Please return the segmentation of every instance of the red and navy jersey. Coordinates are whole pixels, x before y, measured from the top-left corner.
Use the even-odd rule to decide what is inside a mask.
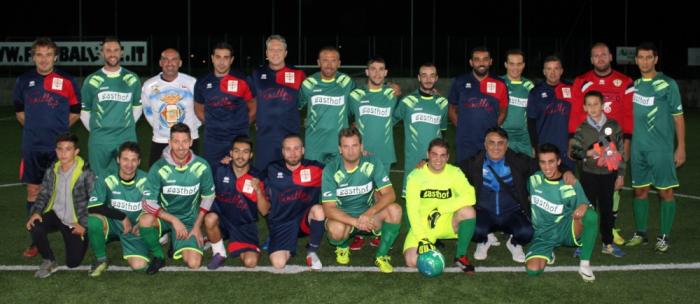
[[[303,81],[306,77],[303,71],[286,67],[276,71],[269,68],[269,66],[264,66],[254,70],[248,81],[252,94],[256,99],[257,106],[256,119],[257,130],[256,131],[258,136],[268,134],[285,136],[291,133],[299,134],[301,123],[300,114],[297,105],[300,87]]]
[[[585,119],[587,115],[584,109],[584,97],[586,93],[594,90],[602,93],[604,97],[603,105],[603,109],[606,116],[617,121],[621,125],[623,132],[626,136],[630,136],[633,131],[633,106],[634,84],[633,80],[627,76],[617,71],[613,70],[610,74],[600,77],[592,70],[577,77],[574,82],[573,89],[574,96],[572,107],[571,117],[568,128],[568,132],[573,134]]]
[[[55,70],[47,75],[41,75],[33,68],[17,78],[13,96],[13,101],[16,112],[25,112],[25,118],[22,145],[23,149],[38,150],[55,150],[55,140],[58,135],[69,131],[69,113],[80,114],[80,89],[75,79],[70,75],[59,70]]]
[[[280,160],[270,163],[263,174],[266,186],[266,193],[271,205],[270,214],[266,217],[269,224],[279,223],[283,223],[291,221],[298,221],[300,217],[304,215],[308,208],[320,202],[320,197],[323,168],[323,164],[317,161],[304,159],[299,167],[293,171],[289,170],[283,160]]]
[[[509,101],[507,85],[502,79],[489,76],[480,81],[470,72],[455,79],[452,84],[448,98],[450,104],[457,107],[458,122],[456,135],[457,153],[457,161],[459,162],[474,155],[483,148],[485,130],[498,125],[499,112],[507,108]]]
[[[563,82],[553,86],[543,82],[531,90],[528,97],[527,115],[529,119],[535,119],[537,142],[540,144],[549,143],[553,144],[559,148],[561,154],[562,164],[569,168],[575,168],[574,163],[567,156],[568,143],[569,139],[567,130],[572,106],[573,93],[573,89],[571,85]]]
[[[250,88],[245,76],[241,73],[237,71],[231,70],[228,74],[222,77],[218,77],[211,73],[198,79],[195,85],[194,94],[194,101],[204,105],[205,113],[205,131],[206,137],[221,141],[228,142],[236,136],[243,134],[248,134],[249,122],[248,115],[249,113],[247,103],[253,99]]]
[[[259,171],[251,167],[247,173],[237,178],[230,165],[222,165],[217,168],[215,179],[215,197],[213,210],[221,217],[225,218],[227,222],[236,225],[250,224],[256,222],[258,217],[257,195],[252,185],[252,180],[259,177]],[[261,186],[264,190],[264,185],[261,180]]]

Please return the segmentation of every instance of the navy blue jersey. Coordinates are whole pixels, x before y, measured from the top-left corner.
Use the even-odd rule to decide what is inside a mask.
[[[297,106],[300,86],[306,77],[303,71],[286,67],[276,71],[272,70],[267,65],[254,70],[248,81],[252,95],[256,100],[257,105],[256,118],[256,135],[255,168],[265,168],[269,162],[281,159],[281,142],[284,136],[292,133],[300,134],[301,119],[299,110]]]
[[[54,150],[56,136],[69,131],[69,113],[80,114],[80,92],[79,87],[75,79],[67,73],[56,70],[45,76],[32,69],[17,78],[13,96],[13,101],[16,112],[25,112],[25,117],[22,146],[23,150]]]
[[[266,187],[266,193],[271,205],[270,213],[267,217],[267,221],[271,224],[288,222],[297,220],[304,215],[307,209],[320,202],[320,197],[323,168],[323,164],[317,161],[304,159],[299,167],[292,172],[286,166],[283,160],[281,160],[270,163],[264,173],[264,179]]]
[[[237,178],[232,168],[228,165],[222,165],[217,168],[215,179],[215,199],[212,211],[214,211],[227,222],[236,225],[241,225],[254,223],[258,219],[257,195],[252,185],[252,180],[259,177],[259,171],[251,167],[249,171],[242,176]],[[261,182],[261,187],[265,188]]]
[[[506,111],[509,101],[507,85],[502,79],[489,76],[480,81],[474,76],[473,71],[454,79],[448,98],[450,104],[457,107],[458,122],[456,136],[457,164],[470,157],[484,148],[485,130],[498,125],[499,111]]]
[[[575,168],[575,164],[567,157],[568,143],[568,128],[572,102],[572,86],[567,83],[559,83],[555,87],[543,82],[530,91],[528,98],[527,114],[528,118],[536,120],[536,135],[538,144],[551,143],[558,147],[561,153],[562,164],[571,169]]]
[[[253,99],[252,93],[244,75],[241,73],[233,70],[223,77],[218,77],[211,73],[198,79],[195,85],[194,94],[194,101],[204,105],[205,113],[205,134],[207,138],[214,139],[219,141],[228,143],[239,135],[247,135],[249,126],[248,111],[247,103]]]

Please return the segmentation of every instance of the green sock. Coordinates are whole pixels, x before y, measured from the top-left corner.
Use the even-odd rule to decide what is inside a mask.
[[[467,254],[468,245],[472,238],[475,230],[476,224],[476,219],[472,218],[472,219],[463,220],[458,223],[458,236],[456,248],[455,257],[458,258]]]
[[[582,219],[583,225],[583,232],[581,236],[582,247],[580,257],[581,260],[590,260],[592,255],[598,233],[599,224],[598,223],[598,216],[596,212],[592,209],[588,209],[584,215]]]
[[[342,240],[337,241],[329,238],[329,243],[334,246],[337,247],[341,248],[345,248],[349,247],[349,239],[351,238],[347,238]]]
[[[528,276],[532,277],[536,277],[543,273],[544,269],[534,270],[532,270],[526,267],[526,272]]]
[[[106,259],[106,241],[104,229],[103,222],[99,217],[95,216],[88,216],[88,237],[90,245],[97,259],[97,260],[101,260]]]
[[[158,232],[156,228],[152,227],[145,228],[140,226],[139,230],[142,238],[146,244],[153,256],[164,260],[164,254],[161,246],[159,242]]]
[[[666,235],[670,235],[670,233],[674,219],[676,208],[676,204],[674,200],[669,201],[661,201],[660,220],[661,220],[660,227],[660,233]]]
[[[649,203],[648,199],[639,199],[635,198],[633,201],[634,214],[636,230],[638,232],[646,232],[647,230]]]
[[[383,223],[381,230],[382,236],[379,246],[376,252],[375,257],[386,256],[397,237],[399,233],[400,228],[400,224]]]
[[[149,266],[146,266],[141,268],[135,269],[132,268],[133,271],[137,273],[145,273],[148,267]]]
[[[614,213],[618,212],[619,208],[620,198],[620,192],[622,191],[614,191],[613,200],[613,206],[612,210]]]

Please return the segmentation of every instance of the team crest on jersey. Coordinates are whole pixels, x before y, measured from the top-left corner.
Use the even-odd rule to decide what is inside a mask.
[[[468,82],[465,84],[465,88],[469,89],[473,88],[472,87],[471,83]]]
[[[52,83],[52,84],[51,88],[54,90],[62,90],[63,88],[63,79],[61,78],[53,78]]]
[[[211,89],[212,87],[212,83],[207,83],[206,87],[207,89]]]
[[[613,85],[617,87],[620,87],[622,84],[622,80],[618,79],[614,79],[613,81]]]
[[[606,114],[608,114],[612,111],[611,106],[612,102],[608,101],[606,102],[604,102],[604,109],[603,109]]]
[[[604,79],[600,79],[599,81],[599,85],[605,85],[605,80]]]
[[[487,82],[487,93],[495,94],[496,92],[496,83],[494,82]]]
[[[301,182],[305,183],[311,181],[311,174],[310,169],[304,169],[300,171],[300,176]]]
[[[34,87],[36,85],[35,80],[34,82],[33,80],[29,82],[28,87]]]
[[[243,189],[242,187],[242,192],[245,193],[249,194],[253,193],[253,188],[252,183],[250,179],[246,179],[244,182]]]
[[[548,96],[549,95],[545,92],[541,93],[541,95],[542,98],[547,98]]]
[[[262,80],[266,80],[267,78],[267,74],[261,74],[260,80],[261,79]]]
[[[224,183],[230,183],[230,178],[227,176],[225,176],[222,181]]]
[[[238,80],[228,80],[227,83],[227,91],[230,92],[238,92]]]
[[[278,172],[277,175],[277,179],[282,179],[284,178],[284,174],[282,172]]]
[[[562,93],[564,98],[570,98],[572,97],[571,90],[570,88],[562,88]]]
[[[295,74],[292,72],[285,72],[284,76],[285,82],[286,83],[295,83]]]

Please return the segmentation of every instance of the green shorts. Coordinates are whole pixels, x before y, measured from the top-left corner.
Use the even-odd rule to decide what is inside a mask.
[[[106,241],[120,241],[122,248],[122,255],[125,260],[133,257],[140,258],[150,263],[148,247],[141,237],[137,236],[130,232],[127,235],[123,234],[124,230],[123,223],[119,220],[103,217],[100,218],[107,223]]]
[[[508,147],[514,151],[525,154],[531,157],[533,157],[532,147],[529,136],[527,132],[521,133],[523,132],[508,132]]]
[[[527,254],[526,261],[535,258],[540,258],[544,259],[548,262],[552,262],[552,254],[554,249],[561,246],[574,247],[580,247],[581,245],[580,240],[575,238],[574,229],[574,224],[573,217],[570,216],[563,219],[559,224],[559,225],[547,231],[541,231],[535,230],[533,239],[529,245]]]
[[[97,178],[103,178],[118,171],[118,166],[116,162],[117,150],[120,143],[111,145],[97,144],[89,144],[89,152],[88,156],[90,167],[95,174]]]
[[[177,239],[176,231],[174,229],[171,223],[160,219],[158,219],[160,226],[160,231],[159,236],[169,232],[170,233],[169,237],[173,245],[173,258],[177,260],[182,258],[182,251],[187,250],[191,250],[196,252],[201,255],[203,255],[203,247],[198,246],[195,236],[192,236],[186,239],[182,240]],[[183,223],[188,231],[191,231],[193,225],[189,223]]]
[[[450,213],[439,217],[436,223],[434,228],[429,229],[429,238],[431,241],[439,239],[455,239],[459,236],[455,232],[452,223],[454,213]],[[403,247],[403,252],[405,252],[409,249],[418,247],[418,245],[420,238],[413,233],[413,229],[410,229],[406,237]]]
[[[658,189],[665,189],[677,187],[679,186],[674,159],[674,153],[671,151],[639,151],[632,148],[631,155],[631,168],[632,186],[635,188],[647,187],[652,185]]]

